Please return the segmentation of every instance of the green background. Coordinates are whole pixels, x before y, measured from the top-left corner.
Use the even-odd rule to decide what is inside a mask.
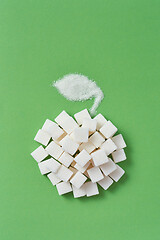
[[[0,119],[1,132],[0,217],[0,240],[7,240],[14,239],[18,240],[67,239],[101,240],[106,239],[131,239],[158,240],[160,232],[159,208],[159,183],[160,179],[159,168],[159,145],[158,132],[159,128],[158,89],[160,85],[160,71],[159,67],[160,55],[160,0],[150,0],[91,0],[33,0],[0,0],[0,103],[2,113]],[[100,195],[93,198],[73,199],[72,194],[60,197],[57,193],[56,188],[52,186],[48,179],[40,174],[36,163],[29,154],[39,145],[33,139],[37,131],[42,125],[46,118],[53,119],[64,109],[72,115],[82,109],[91,107],[93,100],[81,103],[68,101],[51,86],[52,81],[57,79],[68,73],[81,73],[96,81],[106,96],[97,111],[115,124],[123,135],[128,145],[126,152],[128,160],[120,164],[126,170],[126,175],[106,192],[100,189]]]

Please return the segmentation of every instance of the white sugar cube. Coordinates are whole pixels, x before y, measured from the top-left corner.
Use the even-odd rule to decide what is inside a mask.
[[[108,162],[108,158],[103,150],[99,149],[101,150],[94,151],[96,152],[91,153],[91,156],[93,160],[93,162],[95,166],[99,166],[107,162]]]
[[[84,184],[84,188],[87,196],[88,197],[99,194],[98,187],[97,188],[97,183],[93,183],[90,181],[91,182],[87,182]]]
[[[110,160],[106,163],[100,166],[100,168],[104,174],[106,176],[107,176],[111,173],[116,170],[117,167],[115,163],[109,158],[107,159]]]
[[[56,185],[57,189],[59,195],[62,195],[67,193],[72,192],[72,190],[71,186],[69,182],[61,182]]]
[[[37,162],[41,162],[43,160],[48,156],[48,154],[42,146],[40,146],[32,152],[31,155]]]
[[[74,116],[79,125],[81,125],[82,124],[84,119],[91,119],[91,118],[90,114],[89,114],[87,109],[85,109],[75,114]]]
[[[88,153],[90,153],[94,150],[95,150],[96,147],[90,142],[90,141],[89,139],[87,143],[82,143],[79,147],[79,149],[81,152],[84,148]]]
[[[65,152],[60,156],[59,160],[58,158],[59,162],[60,162],[67,167],[69,167],[73,161],[74,159],[72,156]]]
[[[83,150],[75,157],[75,161],[82,167],[84,167],[88,162],[91,158],[91,157],[86,150]]]
[[[45,146],[47,145],[51,137],[49,134],[41,129],[39,129],[34,139],[36,141],[40,143]]]
[[[95,167],[91,168],[88,170],[87,171],[90,178],[93,183],[97,182],[103,179],[104,177],[102,173],[99,168],[100,167]]]
[[[53,185],[54,186],[60,182],[62,181],[57,177],[57,175],[56,174],[51,172],[51,174],[50,172],[47,176]]]
[[[88,142],[89,131],[88,128],[85,128],[82,127],[74,129],[73,133],[73,137],[76,142],[80,143],[84,142]]]
[[[111,121],[107,121],[107,123],[106,123],[100,128],[100,132],[107,138],[109,138],[113,136],[117,131],[118,129],[113,125]]]
[[[122,134],[119,134],[113,137],[112,138],[113,143],[114,142],[117,147],[117,151],[118,149],[122,149],[126,147],[126,144],[123,138]]]
[[[55,121],[69,134],[72,132],[73,132],[74,129],[78,127],[78,125],[75,120],[64,111],[63,111],[56,117]]]
[[[109,176],[105,176],[104,179],[103,179],[99,181],[98,182],[99,185],[105,190],[106,190],[112,185],[113,181]]]
[[[60,125],[64,123],[62,122],[66,121],[64,120],[70,117],[64,110],[55,118],[55,122],[59,123],[57,124]]]
[[[83,186],[80,188],[76,188],[73,184],[72,186],[74,198],[77,198],[82,197],[86,195],[85,188]]]
[[[95,133],[96,129],[97,123],[95,119],[84,119],[82,125],[82,127],[90,129],[89,130],[89,132],[93,133],[94,131]]]
[[[63,149],[63,150],[72,155],[74,155],[76,152],[79,146],[79,144],[73,141],[71,137],[67,135],[68,136],[66,136],[59,142]]]
[[[45,161],[47,161],[47,166],[46,167],[51,171],[55,173],[57,172],[61,165],[59,162],[52,158],[49,159]]]
[[[57,173],[57,177],[65,182],[66,182],[70,179],[73,174],[73,172],[69,169],[62,165],[61,165]]]
[[[89,138],[89,139],[92,144],[97,148],[101,146],[101,145],[105,140],[105,139],[100,133],[96,132]]]
[[[51,126],[55,124],[54,122],[48,119],[46,119],[42,127],[42,131],[43,130],[49,133],[48,130],[50,127]]]
[[[124,150],[122,149],[118,150],[116,150],[116,151],[112,153],[112,157],[115,163],[116,163],[126,160],[126,156]]]
[[[43,130],[49,133],[48,131],[49,127],[53,125],[54,124],[56,124],[54,122],[48,119],[47,118],[44,124],[43,123],[42,130]]]
[[[116,182],[124,175],[125,171],[118,165],[116,165],[117,167],[115,171],[114,171],[110,174],[108,175]]]
[[[87,177],[85,177],[82,173],[78,171],[71,179],[70,181],[72,184],[73,185],[77,188],[80,188],[84,183],[87,179]]]
[[[90,164],[90,162],[89,162],[85,165],[83,166],[85,167],[82,167],[78,164],[77,163],[74,165],[74,169],[75,168],[82,173],[84,173],[87,169]]]
[[[103,150],[104,150],[107,156],[117,149],[117,147],[113,141],[109,138],[110,139],[108,139],[99,147]]]
[[[52,171],[47,168],[47,162],[46,164],[47,160],[44,161],[43,161],[39,163],[38,164],[39,169],[42,175],[46,174]]]
[[[53,141],[45,148],[45,149],[47,153],[56,159],[58,159],[63,152],[62,148],[57,144]]]
[[[97,122],[97,130],[99,130],[107,121],[103,115],[101,114],[99,114],[95,117],[94,118]]]
[[[78,125],[75,120],[71,117],[69,118],[67,118],[63,123],[62,125],[61,123],[61,127],[69,134],[73,132],[75,128],[78,128]]]
[[[41,174],[43,175],[47,173],[51,172],[51,171],[56,173],[60,166],[61,166],[60,163],[59,163],[55,160],[53,158],[49,158],[51,159],[48,159],[39,163],[38,164]]]
[[[48,119],[47,119],[44,124],[42,128],[42,129],[48,133],[52,138],[54,140],[56,140],[60,138],[64,133],[64,132],[57,124],[53,122]]]

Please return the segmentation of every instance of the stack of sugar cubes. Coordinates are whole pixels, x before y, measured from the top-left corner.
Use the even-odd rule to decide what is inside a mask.
[[[34,140],[41,144],[43,144],[31,153],[32,157],[38,162],[38,166],[42,175],[46,175],[52,184],[56,186],[59,196],[73,191],[74,198],[86,196],[88,197],[99,194],[99,192],[97,184],[101,186],[105,191],[111,186],[114,181],[117,182],[122,177],[125,172],[117,163],[126,160],[126,156],[124,150],[126,146],[125,142],[121,134],[114,136],[117,131],[117,129],[110,120],[107,121],[101,113],[92,119],[86,108],[74,115],[75,120],[64,111],[63,111],[55,118],[55,122],[48,119],[45,122],[42,128],[37,133]]]

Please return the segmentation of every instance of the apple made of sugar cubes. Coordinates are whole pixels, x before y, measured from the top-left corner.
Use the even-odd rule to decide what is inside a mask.
[[[62,111],[55,119],[54,121],[47,119],[41,129],[39,129],[34,139],[36,141],[41,144],[38,148],[31,153],[32,157],[36,160],[41,174],[47,176],[53,186],[56,186],[59,196],[73,191],[74,198],[77,198],[85,196],[90,197],[99,194],[98,185],[106,190],[115,182],[116,182],[123,176],[125,172],[118,164],[118,163],[127,159],[124,150],[126,144],[121,134],[115,135],[118,130],[111,121],[106,119],[102,114],[99,114],[92,119],[87,109],[85,109],[75,114],[73,119],[66,111]]]

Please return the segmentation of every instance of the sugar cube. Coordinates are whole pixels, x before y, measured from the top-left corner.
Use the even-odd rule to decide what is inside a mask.
[[[83,186],[80,188],[76,188],[73,184],[72,186],[74,198],[77,198],[82,197],[86,195],[85,188]]]
[[[42,130],[48,132],[50,135],[50,132],[48,131],[51,126],[55,124],[56,124],[56,123],[48,119],[47,118],[42,127]]]
[[[98,181],[98,184],[105,190],[106,190],[112,185],[113,181],[109,176],[105,176],[102,180]]]
[[[86,150],[82,150],[75,158],[75,161],[82,167],[84,167],[91,158],[91,157]]]
[[[76,152],[79,146],[79,144],[74,142],[71,137],[67,135],[68,136],[66,136],[59,142],[63,149],[63,150],[72,155],[74,155]]]
[[[93,160],[95,166],[99,166],[107,162],[108,162],[108,158],[103,150],[99,149],[101,150],[94,151],[96,152],[91,153],[91,156]]]
[[[73,172],[69,169],[66,167],[62,165],[61,165],[57,173],[57,177],[65,182],[66,182],[70,179],[73,174]]]
[[[71,186],[69,182],[61,182],[57,184],[56,183],[57,190],[59,195],[62,195],[67,193],[72,192],[72,190]]]
[[[43,161],[39,163],[38,164],[39,169],[42,175],[46,174],[52,171],[47,168],[47,162],[46,164],[47,160],[44,161]]]
[[[109,138],[110,139],[108,139],[99,147],[103,150],[104,150],[107,156],[117,149],[117,147],[113,141]]]
[[[73,161],[74,159],[72,156],[65,152],[63,152],[63,153],[58,160],[60,161],[58,162],[60,162],[67,167],[69,167]]]
[[[97,130],[99,130],[107,121],[103,115],[101,114],[99,114],[95,117],[94,118],[97,122]]]
[[[49,134],[52,138],[54,140],[56,140],[60,138],[64,133],[64,132],[57,124],[52,121],[48,119],[47,119],[44,124],[42,128],[42,130],[43,130]]]
[[[98,187],[97,188],[97,183],[93,183],[90,181],[91,182],[86,182],[83,187],[84,187],[87,197],[88,197],[99,194]]]
[[[56,174],[51,172],[51,174],[50,172],[47,176],[53,185],[54,186],[60,182],[62,181],[57,177],[57,175]]]
[[[106,176],[107,176],[114,171],[115,171],[117,167],[115,163],[109,158],[108,157],[108,162],[100,166],[100,168],[104,174]]]
[[[82,173],[84,173],[87,169],[90,164],[90,162],[88,162],[88,163],[83,166],[85,167],[82,167],[78,164],[76,163],[74,166],[76,169]]]
[[[118,165],[116,165],[117,167],[115,171],[114,171],[110,174],[108,175],[116,182],[124,175],[125,171]]]
[[[96,147],[90,142],[90,141],[89,139],[87,143],[84,143],[80,144],[79,149],[81,152],[84,148],[88,153],[90,153],[94,150],[95,150]]]
[[[43,175],[52,171],[53,172],[57,172],[57,171],[61,165],[57,161],[52,158],[51,158],[49,159],[48,159],[39,163],[38,164],[41,174]]]
[[[111,121],[107,121],[107,123],[106,123],[100,128],[100,132],[107,138],[109,138],[113,136],[117,131],[118,129],[113,125]]]
[[[117,150],[121,149],[126,147],[126,144],[123,138],[122,134],[119,134],[113,137],[112,138],[113,143],[114,142],[117,147]]]
[[[63,123],[62,125],[61,123],[62,128],[69,134],[74,131],[75,128],[78,128],[78,125],[75,120],[71,117],[69,118],[67,118]]]
[[[72,184],[73,185],[77,188],[80,188],[84,183],[87,179],[87,177],[85,177],[82,173],[78,171],[71,179],[70,181]]]
[[[65,120],[66,119],[70,117],[66,112],[66,111],[63,110],[55,119],[55,120],[58,124],[59,125],[63,124],[63,123]]]
[[[49,127],[53,125],[54,124],[56,124],[54,122],[48,119],[46,119],[46,120],[42,127],[42,130],[47,132],[50,133],[48,131]]]
[[[105,140],[105,139],[100,133],[96,132],[89,138],[89,139],[92,144],[97,148],[101,146],[101,145]]]
[[[91,119],[91,118],[90,114],[89,114],[87,109],[85,109],[75,114],[74,116],[79,125],[82,125],[84,119]]]
[[[78,127],[78,125],[75,120],[64,111],[63,111],[56,117],[55,121],[69,134],[72,132],[73,132],[74,129]]]
[[[58,159],[63,152],[62,148],[57,144],[53,141],[50,143],[49,144],[45,149],[47,153],[56,159]]]
[[[46,159],[47,163],[46,167],[51,171],[55,173],[57,172],[61,165],[59,162],[52,158],[51,158],[47,160]]]
[[[37,162],[40,162],[48,156],[48,154],[42,146],[40,146],[32,152],[31,155]]]
[[[116,163],[126,160],[126,156],[124,150],[125,149],[119,149],[121,150],[116,150],[116,151],[112,153],[112,157],[115,163]]]
[[[94,131],[95,133],[96,129],[97,123],[95,119],[84,119],[82,125],[82,127],[90,129],[89,130],[89,132],[93,133]]]
[[[36,141],[40,143],[45,146],[47,145],[50,139],[51,138],[49,134],[41,129],[39,129],[34,139]]]
[[[95,167],[91,168],[88,170],[87,171],[90,178],[93,183],[97,182],[103,179],[104,177],[102,173],[99,168],[100,167]]]
[[[81,127],[79,128],[75,128],[73,132],[73,136],[75,141],[79,143],[86,142],[88,142],[89,131],[88,128],[85,128]]]

